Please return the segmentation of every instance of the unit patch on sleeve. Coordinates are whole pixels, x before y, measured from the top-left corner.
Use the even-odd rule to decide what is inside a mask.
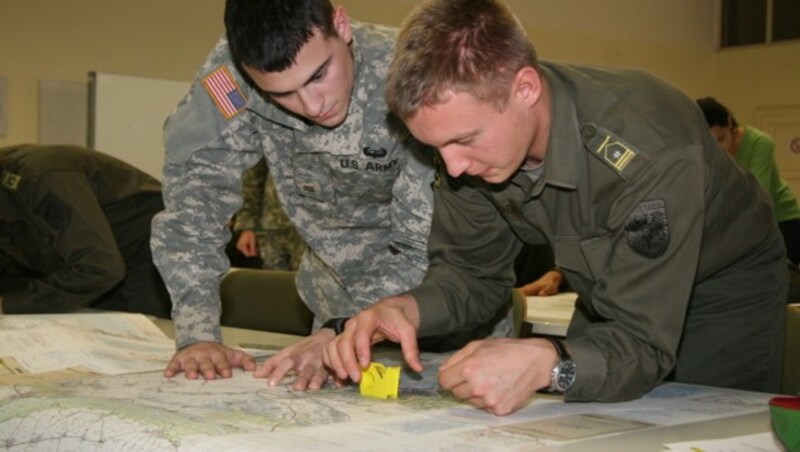
[[[202,79],[203,85],[220,111],[226,119],[230,119],[244,109],[247,103],[247,100],[227,67],[223,65],[207,75]]]
[[[654,200],[641,202],[629,216],[624,226],[625,235],[628,244],[636,253],[648,258],[657,258],[665,253],[670,241],[668,221],[664,200]]]
[[[50,193],[41,200],[35,208],[35,213],[41,217],[48,226],[57,231],[61,230],[69,223],[71,215],[70,207],[55,195]]]

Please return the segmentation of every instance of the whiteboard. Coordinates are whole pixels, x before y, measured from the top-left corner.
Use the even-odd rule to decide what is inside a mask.
[[[163,137],[163,123],[174,110],[181,98],[188,93],[191,83],[179,81],[97,72],[91,72],[89,92],[89,123],[88,146],[111,155],[135,166],[159,180],[163,179],[164,152]]]

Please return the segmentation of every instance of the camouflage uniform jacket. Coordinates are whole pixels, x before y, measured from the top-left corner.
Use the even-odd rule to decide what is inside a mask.
[[[234,226],[234,231],[244,231],[248,230],[261,231],[272,231],[293,228],[292,223],[281,207],[277,195],[277,191],[274,187],[274,178],[270,177],[268,168],[262,159],[258,164],[244,172],[242,182],[243,206],[236,215],[236,220]]]
[[[264,156],[273,176],[281,203],[309,247],[298,272],[298,291],[320,322],[332,316],[351,315],[381,298],[418,285],[427,268],[426,247],[431,215],[433,171],[411,139],[409,134],[390,120],[383,100],[384,82],[393,49],[394,30],[354,22],[355,85],[346,121],[335,129],[319,128],[285,112],[248,85],[232,63],[226,40],[221,39],[200,70],[189,92],[165,124],[166,157],[164,187],[165,211],[154,219],[152,245],[154,259],[171,293],[178,348],[200,341],[221,341],[219,280],[230,266],[222,250],[231,236],[225,225],[242,204],[241,174]],[[340,289],[330,297],[318,296],[332,285]]]

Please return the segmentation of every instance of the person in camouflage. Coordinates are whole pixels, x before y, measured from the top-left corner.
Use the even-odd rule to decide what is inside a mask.
[[[234,231],[239,233],[236,247],[246,257],[260,256],[263,269],[278,270],[297,270],[302,255],[307,246],[281,207],[273,179],[268,170],[265,160],[261,159],[255,166],[247,170],[243,176],[243,206],[235,216]]]
[[[192,87],[165,125],[166,157],[164,187],[165,211],[154,219],[152,245],[154,259],[171,293],[177,350],[165,371],[167,378],[182,372],[189,378],[229,378],[231,365],[249,370],[257,367],[250,354],[221,345],[219,283],[229,264],[222,250],[230,237],[226,224],[241,205],[241,174],[264,156],[275,183],[279,200],[308,247],[295,279],[299,294],[315,315],[315,333],[267,360],[254,374],[277,385],[290,370],[296,372],[294,389],[321,388],[329,375],[322,362],[322,351],[339,328],[318,328],[329,321],[351,316],[381,298],[416,287],[427,269],[427,238],[430,227],[433,173],[429,155],[389,113],[383,100],[384,82],[393,49],[395,30],[351,21],[342,7],[333,8],[328,0],[228,0],[225,9],[226,37],[220,40],[198,73]],[[511,334],[510,302],[499,312],[495,334]]]

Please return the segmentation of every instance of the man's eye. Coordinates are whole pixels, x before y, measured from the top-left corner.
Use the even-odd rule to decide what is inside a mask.
[[[311,80],[312,81],[318,81],[324,78],[327,72],[327,69],[323,70],[322,70],[314,75]]]

